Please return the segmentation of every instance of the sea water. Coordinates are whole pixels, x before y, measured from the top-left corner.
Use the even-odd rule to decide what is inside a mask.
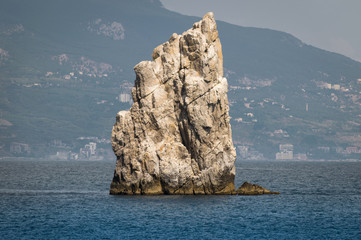
[[[40,161],[0,161],[0,239],[361,239],[361,163],[321,162],[237,162],[236,186],[241,185],[245,180],[255,183],[274,191],[280,191],[281,195],[240,196],[109,196],[109,188],[115,166],[115,162],[62,162]]]

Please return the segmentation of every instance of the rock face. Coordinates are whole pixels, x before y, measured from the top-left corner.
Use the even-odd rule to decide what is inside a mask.
[[[271,194],[279,194],[279,192],[271,192],[271,191],[260,186],[256,184],[252,184],[247,182],[244,182],[241,187],[238,188],[236,192],[240,195],[254,195]]]
[[[227,93],[227,81],[223,76],[223,61],[221,45],[213,13],[207,13],[202,20],[194,24],[192,28],[181,35],[173,34],[168,41],[153,50],[153,61],[144,61],[135,66],[136,78],[132,93],[134,103],[129,111],[122,111],[117,114],[112,133],[112,146],[117,158],[115,171],[110,191],[111,194],[234,194],[235,160],[236,156],[234,147],[232,142],[231,129],[229,121]]]

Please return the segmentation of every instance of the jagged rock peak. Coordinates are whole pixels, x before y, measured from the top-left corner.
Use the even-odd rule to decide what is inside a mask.
[[[173,34],[168,41],[153,50],[153,61],[142,61],[133,68],[136,74],[135,85],[132,90],[133,104],[129,111],[122,111],[117,114],[111,137],[113,149],[117,158],[114,176],[110,190],[110,194],[234,194],[235,158],[235,150],[232,142],[231,129],[229,121],[227,93],[227,81],[223,76],[223,59],[221,45],[213,13],[207,13],[202,20],[194,24],[192,29],[188,30],[181,35]]]

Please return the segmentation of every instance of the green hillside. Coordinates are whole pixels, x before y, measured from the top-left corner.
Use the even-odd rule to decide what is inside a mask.
[[[1,0],[0,8],[0,156],[14,156],[19,155],[42,156],[53,154],[59,150],[52,142],[60,139],[64,149],[76,152],[85,142],[79,138],[88,137],[109,139],[116,112],[130,108],[129,93],[134,81],[133,66],[143,60],[150,60],[153,49],[168,39],[173,32],[181,33],[191,27],[198,18],[185,16],[166,10],[159,1],[99,0],[56,1],[52,0]],[[360,91],[361,87],[361,64],[344,56],[322,50],[306,44],[286,33],[272,30],[236,26],[218,20],[218,28],[223,48],[225,75],[228,79],[231,121],[235,146],[248,147],[249,156],[274,159],[280,143],[294,144],[294,153],[304,153],[310,158],[361,158],[359,153],[344,154],[347,147],[361,147]],[[31,151],[16,153],[10,151],[12,143],[23,143],[31,146]],[[111,148],[105,143],[104,148]]]

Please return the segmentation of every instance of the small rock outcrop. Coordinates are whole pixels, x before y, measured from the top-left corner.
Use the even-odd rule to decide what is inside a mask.
[[[136,75],[135,85],[132,90],[133,104],[129,111],[122,111],[117,114],[111,137],[113,149],[117,158],[115,171],[110,190],[110,194],[234,194],[235,160],[236,156],[231,134],[231,127],[229,121],[227,93],[227,81],[223,76],[223,61],[221,45],[213,13],[207,13],[202,20],[194,24],[192,28],[180,35],[173,34],[168,41],[153,50],[153,61],[142,61],[134,67]]]
[[[256,184],[252,184],[247,182],[244,182],[241,187],[238,188],[236,192],[237,194],[242,195],[254,195],[271,194],[279,194],[279,192],[273,192],[260,186]]]

